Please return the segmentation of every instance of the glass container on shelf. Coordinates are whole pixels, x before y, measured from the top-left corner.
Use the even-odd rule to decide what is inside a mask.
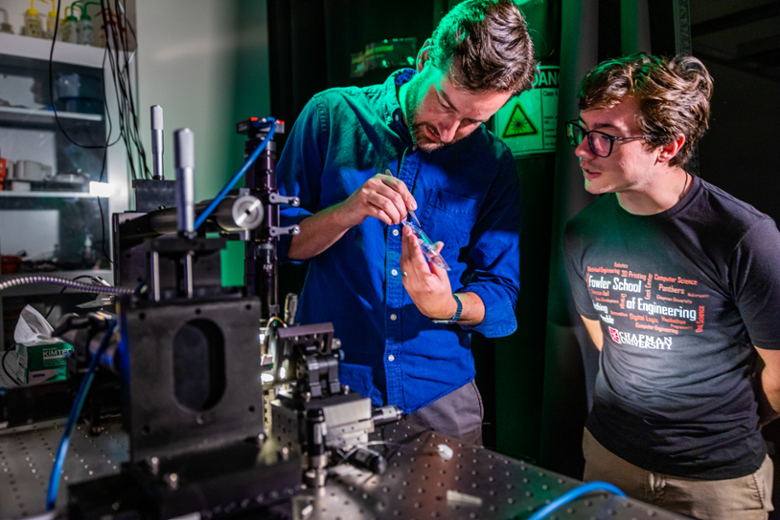
[[[52,64],[52,84],[49,83],[49,63],[43,60],[0,54],[0,150],[6,162],[6,174],[0,193],[0,253],[2,257],[2,275],[37,272],[109,269],[109,262],[103,251],[110,251],[108,200],[90,194],[90,182],[105,182],[105,149],[107,129],[104,114],[103,69],[56,62]]]

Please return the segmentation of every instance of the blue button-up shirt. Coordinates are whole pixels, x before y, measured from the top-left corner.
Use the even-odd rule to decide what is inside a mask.
[[[514,311],[519,285],[519,236],[520,214],[519,185],[514,160],[506,145],[482,126],[464,139],[429,153],[415,147],[403,118],[396,91],[396,83],[409,79],[411,70],[395,72],[384,84],[363,88],[336,88],[317,94],[309,101],[293,127],[277,167],[280,193],[301,197],[301,208],[283,208],[281,225],[291,225],[344,200],[372,176],[389,168],[407,185],[418,203],[417,217],[431,240],[444,242],[443,257],[450,266],[449,277],[453,292],[474,292],[484,301],[486,312],[483,322],[472,328],[491,338],[510,334],[517,328]],[[299,304],[298,319],[300,323],[332,322],[346,357],[340,365],[340,381],[378,404],[394,404],[409,414],[473,380],[475,371],[467,326],[435,324],[420,312],[403,287],[400,260],[402,245],[401,226],[389,226],[373,217],[349,231],[327,250],[309,260],[308,273]],[[285,261],[290,239],[280,240],[279,257]]]

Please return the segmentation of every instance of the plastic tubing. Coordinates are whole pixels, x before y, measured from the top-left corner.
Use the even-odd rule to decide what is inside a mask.
[[[50,476],[46,507],[48,511],[54,510],[57,498],[61,471],[68,449],[70,437],[75,424],[79,417],[88,392],[94,379],[95,371],[100,358],[107,345],[110,343],[108,341],[114,332],[116,321],[111,321],[108,326],[99,348],[91,360],[90,365],[82,381],[66,424],[53,466],[52,472]]]
[[[268,117],[264,119],[271,124],[270,129],[268,134],[261,144],[255,150],[236,174],[225,186],[206,208],[197,218],[194,224],[194,229],[197,230],[201,224],[205,221],[221,201],[240,179],[259,156],[275,133],[275,118]]]
[[[625,493],[615,486],[608,483],[595,481],[584,484],[565,493],[532,515],[526,520],[539,520],[545,517],[557,509],[566,504],[581,496],[594,491],[607,491],[622,497],[626,497]]]

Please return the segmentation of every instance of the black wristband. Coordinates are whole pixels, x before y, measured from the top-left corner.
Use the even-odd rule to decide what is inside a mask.
[[[463,307],[462,302],[456,293],[453,293],[452,297],[456,300],[457,308],[455,314],[449,319],[433,319],[432,322],[439,324],[454,324],[458,322],[461,316],[462,311]]]

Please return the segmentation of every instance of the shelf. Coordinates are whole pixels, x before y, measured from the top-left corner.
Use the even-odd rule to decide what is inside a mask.
[[[49,60],[52,44],[51,40],[4,33],[0,33],[0,54],[4,54],[47,61]],[[98,68],[103,68],[103,61],[105,49],[91,46],[57,41],[54,47],[53,61]]]
[[[98,196],[85,192],[47,191],[0,191],[0,197],[27,197],[50,198],[95,198]]]
[[[55,112],[45,109],[35,109],[11,107],[0,107],[0,122],[53,123],[55,122]],[[103,121],[103,115],[58,111],[56,116],[61,119],[66,119],[92,121]]]

